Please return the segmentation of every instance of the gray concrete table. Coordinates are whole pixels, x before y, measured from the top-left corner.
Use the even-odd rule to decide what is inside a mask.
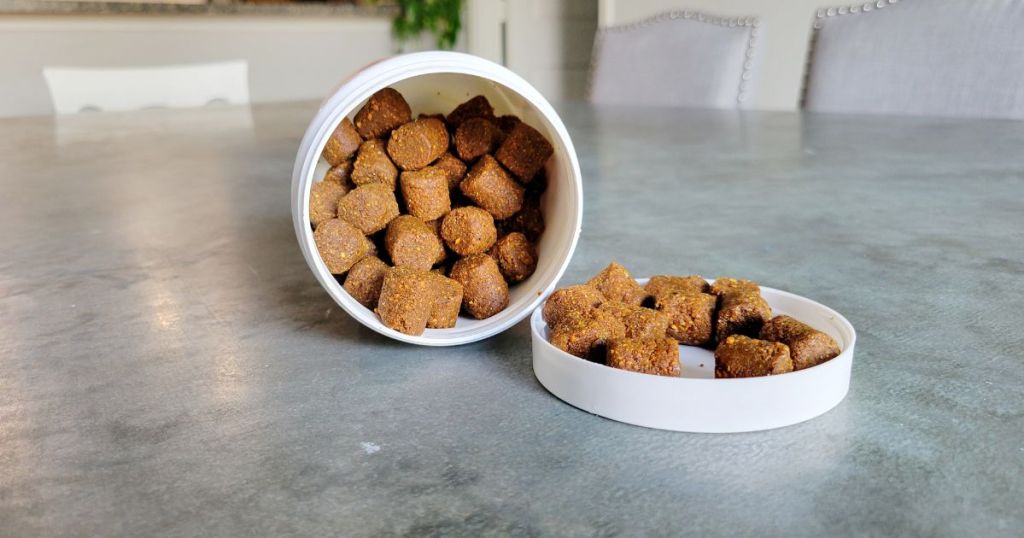
[[[748,277],[819,300],[845,314],[860,331],[851,391],[841,405],[814,421],[773,431],[731,435],[684,435],[624,425],[579,411],[549,395],[532,376],[527,323],[487,341],[451,349],[418,348],[392,342],[349,320],[317,285],[295,244],[289,213],[289,182],[295,152],[313,104],[179,111],[0,120],[0,535],[523,535],[828,535],[1021,536],[1024,526],[1024,123],[561,107],[583,164],[586,212],[582,237],[564,282],[583,280],[614,258],[639,275],[668,272]]]

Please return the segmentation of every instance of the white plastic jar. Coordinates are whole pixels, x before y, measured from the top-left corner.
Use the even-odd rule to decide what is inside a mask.
[[[394,339],[415,344],[437,346],[457,345],[481,340],[502,332],[528,316],[553,289],[567,267],[576,246],[582,221],[583,207],[581,173],[574,147],[566,128],[548,101],[530,84],[508,69],[478,57],[459,53],[434,51],[397,56],[372,64],[355,74],[324,102],[303,137],[294,167],[292,185],[292,214],[297,238],[306,261],[321,285],[342,309],[365,326]],[[461,316],[453,329],[427,329],[420,337],[404,334],[384,326],[377,315],[353,299],[327,269],[316,248],[309,220],[310,187],[322,178],[329,165],[320,157],[326,141],[343,118],[353,116],[373,93],[387,87],[397,89],[410,104],[414,115],[421,113],[448,113],[459,104],[476,95],[484,95],[494,107],[497,115],[513,114],[545,135],[555,149],[546,166],[549,185],[540,202],[547,227],[537,246],[539,258],[536,272],[525,281],[510,287],[509,306],[489,319],[477,320]]]

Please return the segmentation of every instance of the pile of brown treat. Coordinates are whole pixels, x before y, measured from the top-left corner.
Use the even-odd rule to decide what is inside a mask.
[[[420,115],[413,121],[410,107],[398,90],[386,88],[374,94],[352,119],[345,118],[326,142],[322,157],[332,166],[323,179],[311,187],[309,211],[316,246],[325,265],[355,300],[375,311],[386,326],[409,335],[421,335],[426,328],[453,328],[461,310],[480,320],[494,315],[509,305],[509,285],[527,279],[539,263],[535,245],[544,228],[539,199],[547,185],[544,166],[554,150],[543,135],[514,116],[496,116],[486,97],[476,96],[447,114]]]
[[[771,308],[761,296],[758,284],[748,280],[719,277],[712,286],[699,275],[681,276],[662,275],[651,277],[645,287],[638,284],[624,267],[614,262],[587,283],[557,290],[546,300],[542,315],[549,328],[549,341],[558,348],[571,354],[625,370],[665,376],[681,375],[679,344],[715,348],[716,378],[752,377],[779,374],[811,367],[836,357],[841,350],[830,336],[786,315],[772,316]]]

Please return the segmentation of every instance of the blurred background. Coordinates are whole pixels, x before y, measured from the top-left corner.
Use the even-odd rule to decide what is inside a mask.
[[[743,106],[766,109],[797,108],[814,10],[825,3],[821,0],[503,0],[353,1],[313,2],[294,0],[122,0],[99,2],[52,0],[0,0],[0,117],[51,114],[56,110],[44,68],[139,68],[243,61],[247,69],[248,98],[258,103],[322,98],[349,74],[373,60],[398,52],[444,47],[475,54],[506,65],[529,80],[551,100],[570,100],[586,98],[595,32],[600,28],[633,23],[670,10],[692,10],[724,17],[755,17],[772,28],[758,54],[758,69],[766,73]],[[410,24],[395,24],[403,15]],[[73,78],[67,84],[82,85]]]

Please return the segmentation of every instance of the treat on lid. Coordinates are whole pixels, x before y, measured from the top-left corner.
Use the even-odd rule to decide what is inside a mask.
[[[779,315],[764,324],[759,334],[759,338],[765,340],[784,343],[788,346],[795,371],[815,366],[838,356],[841,351],[838,345],[831,336],[789,316]]]
[[[667,330],[668,335],[683,345],[706,346],[711,343],[713,335],[713,321],[717,299],[713,294],[686,292],[661,295],[655,298],[655,307],[669,318],[669,324]]]
[[[604,295],[609,300],[619,301],[634,305],[640,305],[647,296],[646,291],[635,280],[625,268],[616,262],[612,262],[588,282]]]
[[[674,339],[665,337],[649,338],[633,338],[628,337],[609,340],[607,344],[607,366],[640,373],[673,377],[679,377],[681,373],[679,347]]]
[[[664,338],[667,334],[669,319],[664,313],[648,308],[629,304],[617,301],[607,301],[596,307],[600,310],[607,312],[621,321],[625,328],[625,337],[630,338]]]
[[[555,290],[547,299],[544,304],[542,313],[544,321],[550,326],[555,326],[567,320],[581,317],[607,300],[595,287],[588,285],[576,285]]]
[[[741,335],[733,335],[728,337],[719,344],[714,354],[716,365],[715,378],[735,378],[765,376],[785,373],[793,371],[793,366],[788,347],[784,344],[751,338]]]
[[[709,285],[705,279],[699,275],[681,276],[657,275],[650,278],[648,282],[644,287],[645,291],[651,296],[656,299],[676,293],[707,293],[709,289]]]
[[[571,318],[550,328],[550,343],[560,349],[578,357],[604,363],[606,359],[605,344],[610,340],[624,337],[625,329],[622,323],[613,316],[603,310],[591,309],[580,316]]]
[[[715,335],[718,342],[724,341],[728,336],[736,334],[754,337],[758,335],[764,323],[771,319],[772,313],[770,306],[757,292],[728,292],[720,297],[720,302],[715,323]]]

